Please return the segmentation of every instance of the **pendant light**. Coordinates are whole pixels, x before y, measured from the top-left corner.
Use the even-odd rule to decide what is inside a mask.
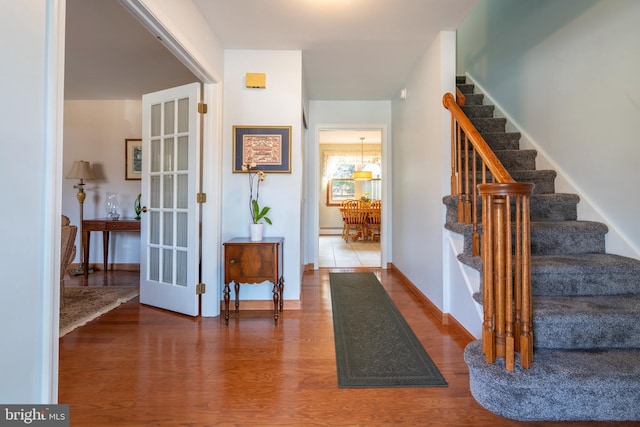
[[[353,175],[353,179],[361,181],[370,180],[372,179],[372,173],[371,171],[367,171],[361,170],[364,166],[364,137],[360,137],[362,148],[361,169],[360,171],[354,171]]]

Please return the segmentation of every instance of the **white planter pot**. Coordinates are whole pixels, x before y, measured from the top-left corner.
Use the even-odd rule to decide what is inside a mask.
[[[253,241],[262,241],[263,237],[263,230],[264,224],[261,223],[257,224],[252,224],[254,223],[250,224],[250,240]]]

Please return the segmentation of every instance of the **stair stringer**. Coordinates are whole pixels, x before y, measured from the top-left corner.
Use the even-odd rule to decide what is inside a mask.
[[[444,311],[448,313],[470,333],[476,338],[480,338],[483,318],[483,307],[472,297],[479,292],[480,282],[480,275],[478,271],[458,261],[458,255],[463,254],[464,236],[446,229],[444,233],[445,247],[445,275],[449,276],[448,280],[445,279],[446,286],[445,291],[445,304]]]
[[[469,73],[465,73],[465,78],[476,87],[478,91],[484,95],[484,105],[494,105],[494,118],[506,118],[506,132],[519,132],[521,136],[520,141],[520,149],[531,149],[537,151],[536,162],[536,168],[540,170],[556,170],[555,193],[577,194],[580,198],[578,206],[578,216],[581,220],[605,223],[609,229],[606,239],[607,253],[615,254],[640,259],[640,249],[630,241],[628,237],[622,233],[616,225],[588,195],[583,189],[579,187],[565,170],[555,162],[547,152],[526,132],[522,128],[510,115],[506,114],[501,106]]]

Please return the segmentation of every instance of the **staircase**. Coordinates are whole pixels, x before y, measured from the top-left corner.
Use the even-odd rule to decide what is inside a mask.
[[[505,370],[502,358],[490,365],[485,361],[480,340],[470,343],[465,350],[465,360],[469,368],[471,392],[477,402],[487,409],[504,417],[519,420],[640,420],[640,260],[605,253],[606,224],[577,220],[578,195],[555,193],[555,171],[540,171],[535,168],[536,150],[519,150],[520,133],[505,133],[506,119],[493,117],[494,107],[483,103],[483,95],[474,93],[474,86],[458,78],[458,87],[466,98],[464,111],[514,179],[518,181],[535,183],[534,193],[531,197],[531,251],[533,311],[534,359],[531,369],[521,369],[516,355],[516,367],[514,371]],[[471,226],[457,223],[457,196],[448,196],[443,199],[448,211],[445,228],[465,236],[464,254],[459,255],[459,261],[481,272],[482,262],[479,257],[471,256]],[[482,302],[482,295],[474,295],[475,301]]]

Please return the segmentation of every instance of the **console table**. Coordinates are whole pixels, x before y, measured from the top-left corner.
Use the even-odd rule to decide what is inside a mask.
[[[253,284],[269,281],[273,284],[274,320],[277,325],[279,313],[283,311],[283,296],[284,280],[282,275],[283,269],[283,237],[271,237],[258,241],[252,241],[248,238],[235,238],[224,243],[224,269],[225,273],[224,286],[225,318],[225,323],[228,324],[229,318],[230,282],[235,282],[235,312],[239,312],[239,297],[240,283]]]
[[[132,219],[121,219],[117,220],[105,219],[82,220],[82,232],[84,277],[88,277],[89,254],[90,248],[90,231],[101,231],[103,234],[103,254],[104,272],[107,272],[108,260],[109,234],[113,231],[140,231],[140,221]]]

